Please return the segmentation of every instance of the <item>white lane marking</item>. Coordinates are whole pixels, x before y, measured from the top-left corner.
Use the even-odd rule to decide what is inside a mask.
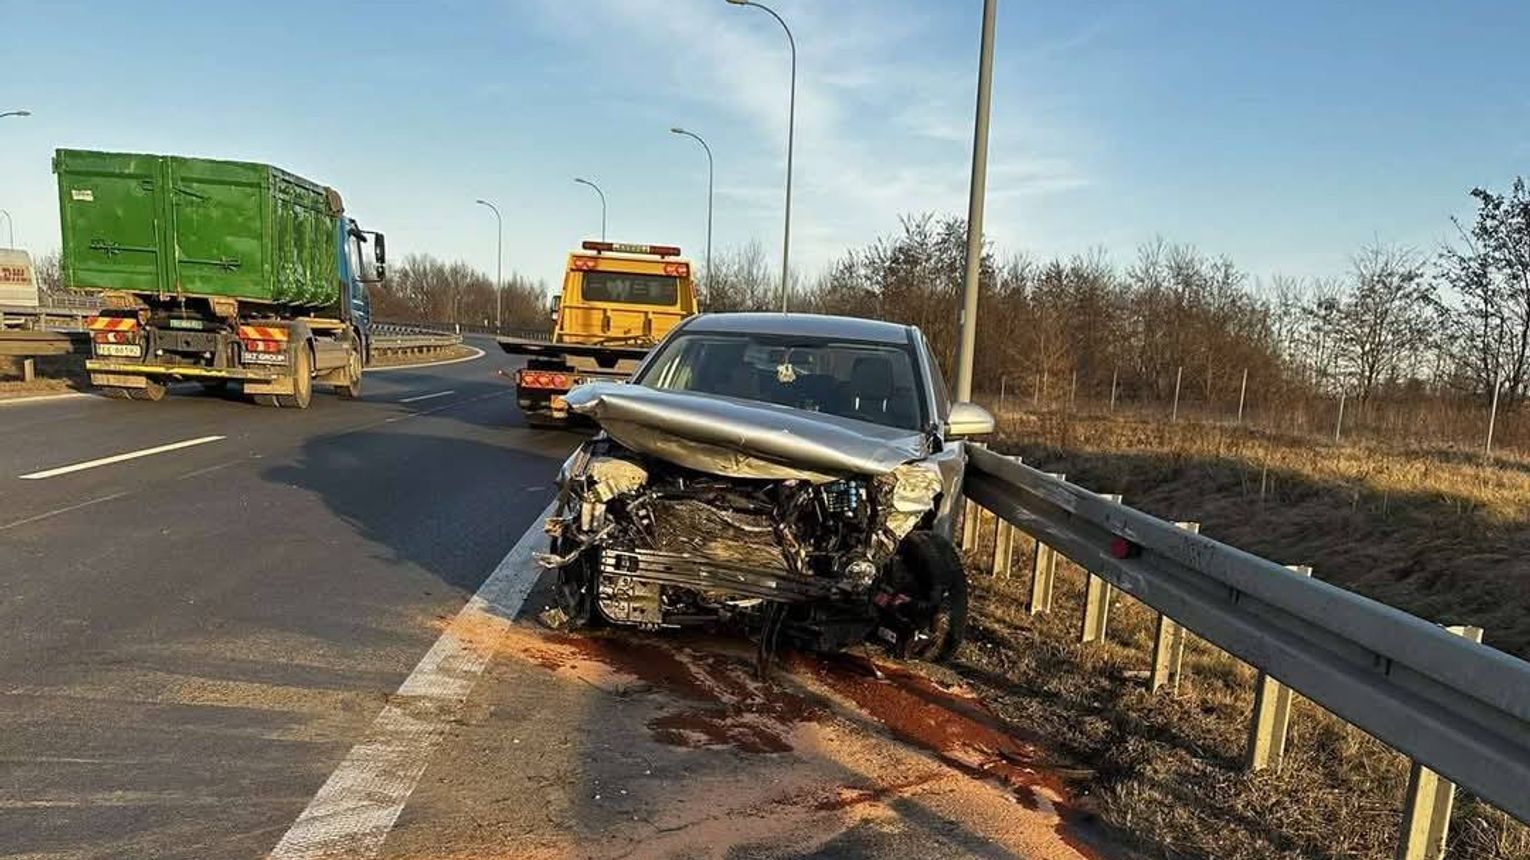
[[[25,396],[10,398],[0,398],[0,407],[11,405],[16,405],[49,401],[94,397],[99,396],[94,394],[85,392],[69,392],[54,394]]]
[[[225,436],[215,435],[192,439],[115,455],[94,460],[21,475],[19,479],[30,480],[44,479],[168,452],[218,441],[225,440]]]
[[[412,403],[436,398],[449,395],[455,393],[455,390],[447,390],[429,394],[421,395],[400,399],[398,402],[402,404]]]
[[[480,359],[486,354],[484,350],[474,347],[470,347],[474,354],[454,359],[450,359],[414,364],[364,368],[364,372],[383,372],[397,370],[408,370],[455,364]]]
[[[269,855],[267,860],[324,860],[328,858],[375,858],[426,768],[435,746],[461,711],[471,690],[492,656],[481,632],[485,624],[507,624],[514,618],[539,577],[539,569],[530,555],[543,541],[542,523],[554,512],[551,502],[484,582],[402,684],[363,737],[332,774]]]
[[[127,492],[119,492],[50,511],[30,517],[8,523],[0,526],[0,532],[17,527],[33,523],[58,515],[126,496]]]

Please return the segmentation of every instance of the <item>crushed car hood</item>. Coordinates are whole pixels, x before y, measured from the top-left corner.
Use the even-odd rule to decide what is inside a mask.
[[[657,457],[694,470],[727,476],[779,480],[797,478],[822,483],[850,474],[881,475],[928,454],[927,439],[919,432],[769,404],[711,395],[662,390],[618,383],[591,383],[574,388],[566,397],[570,410],[593,419],[618,443],[636,452]]]

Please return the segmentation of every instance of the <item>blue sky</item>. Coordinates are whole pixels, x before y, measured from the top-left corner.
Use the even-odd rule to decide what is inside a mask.
[[[716,247],[759,240],[773,259],[779,247],[788,63],[783,33],[765,13],[712,0],[490,0],[222,3],[0,0],[6,57],[0,76],[0,109],[31,108],[32,118],[0,120],[0,206],[14,214],[18,244],[46,253],[59,242],[50,155],[55,146],[165,152],[268,161],[340,189],[353,216],[389,234],[391,254],[425,251],[493,270],[494,219],[474,198],[493,198],[505,213],[505,266],[556,283],[565,251],[599,229],[598,199],[571,177],[595,178],[609,195],[612,240],[678,243],[699,259],[704,241],[705,161],[698,146],[667,131],[681,124],[706,136],[717,155]],[[1431,249],[1450,235],[1449,215],[1469,211],[1468,188],[1530,173],[1530,3],[1507,0],[1241,3],[1185,0],[1071,3],[1001,0],[987,232],[1004,249],[1046,256],[1103,248],[1120,262],[1155,235],[1229,255],[1253,276],[1338,274],[1358,245],[1377,239]],[[981,0],[771,0],[793,27],[800,49],[794,265],[810,275],[841,251],[893,230],[903,212],[965,212]]]

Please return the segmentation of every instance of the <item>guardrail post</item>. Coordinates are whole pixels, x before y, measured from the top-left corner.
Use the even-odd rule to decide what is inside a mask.
[[[1257,771],[1272,768],[1278,771],[1283,760],[1288,734],[1293,691],[1261,670],[1256,681],[1254,705],[1250,723],[1245,760],[1246,770]],[[1299,576],[1310,577],[1313,569],[1306,565],[1289,565],[1289,569]]]
[[[1006,520],[998,519],[991,570],[991,576],[1008,578],[1012,561],[1015,532],[1014,526]]]
[[[1079,641],[1084,644],[1105,641],[1109,611],[1114,594],[1114,590],[1110,583],[1092,573],[1087,573],[1087,579],[1082,626]],[[1103,498],[1119,504],[1122,500],[1121,494],[1104,494]]]
[[[979,516],[979,507],[971,498],[965,500],[963,510],[961,548],[967,551],[975,550]]]
[[[1028,614],[1034,615],[1050,611],[1053,597],[1057,554],[1053,548],[1047,545],[1038,538],[1035,542],[1035,548],[1033,558],[1033,576],[1030,596],[1027,605]],[[1062,473],[1047,473],[1050,477],[1060,480],[1066,480],[1066,475]]]
[[[30,383],[35,381],[36,371],[35,359],[31,357],[26,357],[21,360],[21,373],[23,382]]]
[[[1438,860],[1444,856],[1445,845],[1454,798],[1455,784],[1416,762],[1412,762],[1405,803],[1400,841],[1396,855],[1397,860]],[[1482,642],[1483,629],[1475,626],[1449,626],[1449,631],[1478,643]]]
[[[1150,675],[1150,691],[1156,693],[1165,690],[1171,695],[1177,694],[1182,673],[1183,654],[1187,635],[1182,626],[1160,613],[1157,620],[1152,669]],[[1193,533],[1200,533],[1200,524],[1196,522],[1176,522],[1177,526]]]

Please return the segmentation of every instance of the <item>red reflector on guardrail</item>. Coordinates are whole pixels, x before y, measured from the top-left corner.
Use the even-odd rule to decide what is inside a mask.
[[[1127,559],[1139,557],[1142,551],[1140,546],[1123,537],[1117,536],[1112,539],[1110,546],[1110,552],[1113,557],[1119,559]]]

